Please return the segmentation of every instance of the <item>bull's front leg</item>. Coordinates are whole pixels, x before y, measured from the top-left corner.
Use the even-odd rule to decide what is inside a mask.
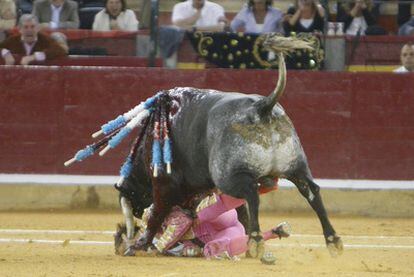
[[[163,177],[155,178],[152,180],[153,185],[153,206],[149,216],[146,229],[136,243],[135,248],[139,250],[145,250],[152,245],[152,241],[155,235],[160,228],[162,223],[170,211],[172,207],[176,202],[176,199],[173,198],[174,196],[172,185],[167,178]]]
[[[126,229],[127,233],[126,249],[123,254],[126,256],[134,256],[135,254],[134,246],[135,242],[134,240],[135,232],[134,220],[131,202],[126,198],[122,196],[120,201],[123,214],[125,218]]]
[[[257,258],[261,259],[264,254],[264,242],[262,234],[260,228],[258,216],[259,208],[259,196],[257,190],[257,185],[256,178],[253,177],[253,174],[247,173],[239,173],[233,175],[229,178],[227,180],[221,188],[223,192],[229,195],[237,198],[241,198],[245,199],[248,205],[249,219],[249,228],[248,232],[249,236],[248,247],[248,251],[246,255],[253,258]]]
[[[321,223],[326,243],[329,251],[332,257],[342,254],[343,250],[343,244],[341,239],[336,233],[328,218],[324,205],[321,198],[319,186],[313,182],[312,178],[307,177],[301,178],[296,176],[288,179],[295,184],[302,195],[306,198],[308,202],[316,213]]]

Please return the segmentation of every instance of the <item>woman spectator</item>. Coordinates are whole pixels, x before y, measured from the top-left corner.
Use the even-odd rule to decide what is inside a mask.
[[[14,0],[0,0],[0,30],[6,30],[15,27],[16,23],[16,8]]]
[[[296,0],[294,6],[288,9],[287,15],[285,18],[284,27],[285,33],[289,35],[292,32],[301,33],[299,32],[304,32],[308,33],[313,32],[323,32],[324,28],[324,22],[325,12],[323,7],[319,4],[318,0]]]
[[[373,4],[372,0],[350,0],[338,5],[338,9],[337,22],[344,22],[344,33],[348,35],[365,35],[368,27],[376,25],[375,19],[371,11]]]
[[[283,33],[282,21],[283,17],[283,12],[278,9],[272,7],[273,0],[249,0],[247,5],[240,11],[232,21],[230,27],[234,31],[241,31],[249,33],[263,33],[274,32]]]
[[[101,11],[95,15],[95,18],[93,24],[93,30],[98,31],[109,31],[113,30],[132,31],[138,31],[138,21],[136,18],[135,13],[131,10],[126,8],[126,4],[125,0],[105,0],[105,8]]]

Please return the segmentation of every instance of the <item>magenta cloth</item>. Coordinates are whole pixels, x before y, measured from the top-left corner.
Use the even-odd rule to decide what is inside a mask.
[[[211,257],[219,255],[226,251],[231,256],[238,255],[247,251],[247,247],[248,237],[242,224],[238,220],[237,211],[234,209],[246,203],[244,199],[239,199],[224,194],[216,195],[217,202],[209,206],[198,212],[199,224],[194,227],[195,236],[205,243],[204,250],[204,257]],[[277,237],[271,231],[267,231],[263,235],[264,240],[266,240]]]
[[[224,194],[219,194],[221,195],[216,195],[217,202],[206,208],[198,212],[197,215],[198,218],[200,223],[208,221],[210,221],[216,218],[220,215],[226,212],[236,208],[244,204],[246,200],[232,197]]]
[[[238,255],[234,253],[240,251],[244,252],[246,248],[245,243],[239,247],[242,249],[235,249],[233,252],[231,248],[232,240],[236,238],[245,237],[245,230],[242,224],[238,220],[237,213],[235,208],[244,204],[246,202],[242,199],[238,199],[227,195],[222,194],[220,195],[216,195],[217,202],[198,212],[199,224],[194,229],[195,234],[201,241],[205,243],[204,250],[204,255],[207,257],[215,256],[227,251],[231,256]]]

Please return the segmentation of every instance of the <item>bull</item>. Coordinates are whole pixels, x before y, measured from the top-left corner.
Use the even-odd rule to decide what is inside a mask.
[[[154,236],[166,216],[174,205],[180,205],[200,194],[216,189],[233,197],[245,199],[248,205],[249,225],[249,256],[260,258],[264,255],[264,243],[260,230],[258,216],[259,206],[258,183],[271,184],[274,178],[285,178],[294,183],[316,213],[320,221],[327,246],[332,256],[343,253],[343,244],[329,220],[320,193],[320,188],[314,181],[302,146],[292,123],[279,102],[286,85],[286,67],[283,54],[294,48],[309,48],[307,44],[302,44],[290,38],[270,37],[264,43],[265,47],[278,53],[279,69],[279,78],[275,89],[269,96],[251,95],[185,87],[175,88],[158,94],[122,116],[114,120],[116,126],[126,124],[122,130],[115,131],[101,141],[78,152],[75,157],[65,163],[65,165],[80,161],[106,143],[109,144],[99,153],[102,155],[119,143],[120,139],[124,137],[145,118],[152,122],[153,130],[158,130],[158,122],[153,115],[172,114],[169,121],[170,136],[169,141],[172,147],[172,168],[169,162],[166,169],[150,162],[151,154],[159,158],[157,151],[151,151],[151,145],[157,145],[160,134],[144,126],[134,148],[143,150],[139,155],[131,155],[142,162],[142,168],[135,163],[131,164],[131,172],[143,172],[152,179],[146,182],[152,184],[152,199],[154,206],[148,221],[147,229],[135,245],[135,249],[144,249],[150,246]],[[159,103],[161,111],[153,112],[155,102]],[[174,107],[166,113],[165,106]],[[129,204],[121,200],[124,208]],[[154,175],[149,174],[150,170],[154,170]],[[104,129],[94,134],[104,133]],[[125,181],[121,177],[120,186]],[[108,128],[112,131],[118,127]]]
[[[245,199],[247,203],[250,222],[249,227],[249,256],[261,258],[264,252],[264,242],[262,237],[258,218],[259,198],[257,191],[258,182],[267,183],[277,177],[292,181],[319,217],[326,243],[332,256],[342,253],[343,245],[328,218],[320,193],[320,188],[314,181],[303,149],[298,136],[292,123],[279,102],[286,85],[286,69],[283,53],[279,51],[279,78],[275,89],[269,96],[251,95],[185,87],[178,87],[165,92],[168,97],[179,103],[178,108],[171,120],[171,137],[174,161],[171,175],[161,173],[158,177],[152,179],[154,208],[148,223],[148,228],[137,244],[137,249],[149,246],[155,233],[172,206],[179,204],[183,200],[182,196],[189,197],[215,188],[233,197]],[[146,140],[151,141],[151,135],[146,135]],[[148,171],[151,164],[147,163]]]

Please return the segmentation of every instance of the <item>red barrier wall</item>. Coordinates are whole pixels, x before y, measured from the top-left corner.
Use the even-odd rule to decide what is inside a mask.
[[[95,157],[69,168],[63,168],[63,162],[71,157],[79,149],[92,142],[90,134],[97,130],[101,124],[128,110],[157,91],[177,86],[187,86],[266,94],[276,85],[277,72],[260,70],[231,70],[219,69],[198,71],[172,70],[160,68],[138,68],[20,67],[0,67],[0,173],[116,174],[128,152],[129,142],[125,142],[119,149],[111,151],[103,157]],[[293,121],[301,139],[315,178],[414,179],[414,75],[401,75],[386,73],[337,73],[289,71],[286,91],[281,102]]]

